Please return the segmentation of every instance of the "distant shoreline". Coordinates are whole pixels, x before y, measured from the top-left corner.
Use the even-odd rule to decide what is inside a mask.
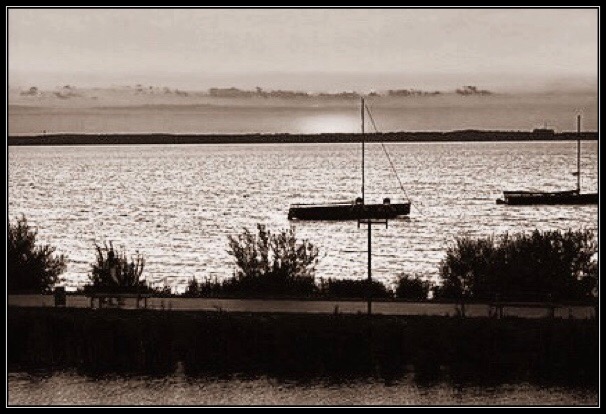
[[[360,133],[291,134],[286,133],[268,134],[191,134],[143,133],[137,134],[127,133],[125,134],[56,134],[8,136],[7,142],[9,146],[52,146],[75,145],[110,145],[191,144],[270,144],[355,143],[360,141]],[[488,142],[511,141],[570,141],[578,139],[578,134],[571,132],[552,133],[538,132],[461,130],[446,132],[404,132],[374,133],[366,134],[366,142]],[[598,140],[598,132],[584,132],[580,134],[582,140]]]

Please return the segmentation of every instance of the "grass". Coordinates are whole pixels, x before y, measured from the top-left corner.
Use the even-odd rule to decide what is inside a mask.
[[[187,375],[266,375],[279,378],[305,379],[312,378],[381,378],[389,380],[412,373],[418,382],[446,381],[488,384],[514,381],[596,387],[598,383],[598,322],[589,320],[539,320],[430,317],[426,316],[402,317],[351,315],[283,314],[246,314],[215,312],[178,312],[72,309],[10,308],[8,315],[8,371],[73,369],[92,375],[110,373],[171,374],[180,361]]]

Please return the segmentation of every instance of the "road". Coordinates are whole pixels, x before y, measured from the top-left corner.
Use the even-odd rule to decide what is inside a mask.
[[[348,314],[365,313],[367,309],[366,301],[308,300],[291,300],[231,299],[188,298],[148,298],[148,308],[158,310],[187,311],[215,311],[238,312],[281,313],[343,313]],[[388,315],[419,315],[452,316],[457,315],[457,304],[448,303],[407,302],[384,301],[386,302],[373,302],[373,313]],[[33,307],[54,307],[54,295],[8,295],[8,306]],[[563,318],[587,319],[594,317],[595,313],[593,306],[570,306],[566,305],[555,309],[554,317]],[[549,316],[550,310],[546,307],[527,307],[519,305],[505,307],[503,315],[530,318],[540,318]],[[466,309],[466,315],[470,317],[484,317],[489,316],[490,307],[486,304],[467,304]],[[66,307],[79,308],[90,308],[90,299],[82,295],[67,295]],[[135,299],[126,299],[120,307],[130,309],[135,309]]]

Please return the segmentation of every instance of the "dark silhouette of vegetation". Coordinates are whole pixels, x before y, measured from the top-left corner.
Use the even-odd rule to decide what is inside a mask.
[[[182,312],[106,309],[12,308],[7,317],[7,362],[9,372],[40,369],[75,369],[86,374],[127,373],[172,374],[179,362],[187,375],[266,375],[277,378],[306,379],[316,377],[340,379],[374,377],[389,380],[412,373],[417,382],[450,381],[455,384],[474,383],[483,385],[526,381],[534,383],[581,386],[597,389],[599,376],[599,323],[595,320],[454,318],[422,316],[411,317],[351,315],[293,314],[243,314],[220,312]]]
[[[114,248],[113,243],[109,242],[109,248],[107,244],[102,247],[95,245],[97,255],[96,262],[92,264],[90,279],[92,284],[85,287],[85,291],[109,292],[124,293],[149,291],[145,281],[141,278],[145,264],[143,256],[138,253],[129,261],[126,251],[120,251]]]
[[[190,297],[206,297],[206,295],[202,295],[201,292],[201,285],[194,276],[188,283],[188,285],[185,292],[184,292],[183,296]]]
[[[597,248],[592,231],[549,231],[541,232],[536,230],[529,234],[522,233],[475,239],[464,237],[456,240],[456,244],[448,249],[446,257],[441,264],[442,286],[435,290],[437,297],[452,299],[493,300],[497,297],[506,300],[534,301],[557,300],[593,300],[597,291],[598,277],[596,258]]]
[[[395,97],[424,96],[433,96],[443,94],[439,91],[432,91],[432,92],[415,89],[397,89],[395,90],[388,90],[387,95],[391,97]]]
[[[224,283],[219,282],[216,277],[213,281],[209,277],[200,282],[195,277],[189,280],[185,293],[182,296],[189,297],[223,297],[228,296],[224,288]]]
[[[259,223],[255,234],[246,228],[239,236],[229,236],[229,254],[234,257],[238,268],[233,277],[223,281],[206,279],[202,281],[191,279],[184,295],[190,297],[293,297],[368,298],[369,286],[367,280],[341,280],[331,279],[321,282],[319,286],[315,282],[314,274],[318,256],[318,249],[306,240],[298,241],[293,227],[274,234]],[[373,280],[370,291],[373,298],[389,298],[394,295],[384,284]]]
[[[21,91],[20,94],[22,96],[37,96],[39,92],[39,91],[38,87],[34,86],[32,86],[26,91]]]
[[[432,289],[432,285],[431,282],[421,279],[417,276],[411,276],[407,274],[401,274],[397,280],[394,293],[397,298],[402,299],[417,300],[422,301],[428,299],[429,293]]]
[[[294,228],[273,233],[264,226],[259,224],[255,234],[246,229],[237,236],[229,236],[229,254],[233,256],[237,265],[237,269],[233,277],[222,283],[222,289],[225,294],[236,296],[244,295],[249,296],[271,295],[278,296],[309,296],[314,294],[317,289],[314,279],[315,266],[317,263],[318,249],[307,240],[298,241]]]
[[[462,88],[458,89],[455,90],[456,94],[465,96],[472,95],[479,95],[483,96],[487,95],[491,95],[492,93],[491,91],[479,89],[475,86],[463,86]]]
[[[369,285],[368,280],[364,279],[328,279],[328,280],[320,284],[320,296],[330,298],[349,298],[364,299],[368,297],[369,293]],[[391,298],[393,295],[392,291],[379,281],[373,280],[370,286],[370,294],[373,299],[380,299]]]
[[[46,293],[52,290],[60,274],[66,270],[66,258],[62,255],[54,255],[55,248],[49,245],[36,245],[37,230],[30,227],[25,216],[21,215],[14,224],[8,223],[7,270],[7,288],[9,293]]]
[[[366,299],[368,296],[368,280],[330,279],[327,280],[321,280],[319,284],[312,287],[306,282],[302,289],[298,287],[293,287],[286,292],[276,292],[275,289],[266,289],[262,290],[256,286],[251,297],[263,297],[267,298],[285,296],[296,298],[339,299]],[[231,279],[221,282],[217,280],[206,279],[202,281],[192,278],[189,282],[183,297],[250,297],[243,290],[249,285],[241,286],[234,286],[238,283]],[[393,292],[387,287],[379,281],[373,280],[371,287],[372,297],[376,299],[385,299],[393,297]]]

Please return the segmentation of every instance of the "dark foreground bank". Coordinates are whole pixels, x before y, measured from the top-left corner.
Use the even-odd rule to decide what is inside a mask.
[[[456,383],[500,383],[516,381],[598,388],[598,323],[594,320],[540,320],[432,317],[428,316],[411,317],[347,315],[287,314],[244,314],[217,312],[175,312],[34,308],[10,308],[8,315],[8,367],[10,372],[34,370],[56,370],[75,369],[84,374],[124,373],[166,375],[181,367],[187,375],[266,375],[282,378],[304,379],[318,377],[341,378],[374,378],[395,379],[411,373],[418,382],[449,381]]]
[[[250,144],[267,143],[271,144],[290,143],[351,143],[360,141],[360,134],[342,133],[308,134],[282,134],[178,134],[56,134],[17,136],[8,136],[8,146],[57,145],[118,145],[122,144],[131,145],[154,144]],[[556,133],[513,131],[495,131],[463,130],[446,132],[407,132],[373,133],[366,134],[365,138],[366,142],[445,142],[502,141],[555,141],[578,140],[579,134],[569,132]],[[580,134],[581,140],[598,140],[598,132],[585,132]]]

